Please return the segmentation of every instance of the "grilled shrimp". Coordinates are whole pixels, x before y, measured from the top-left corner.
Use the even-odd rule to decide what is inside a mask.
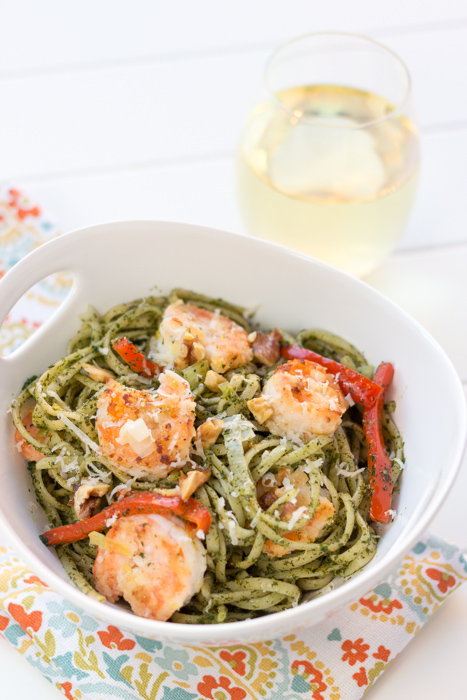
[[[108,379],[104,391],[98,396],[96,423],[100,446],[104,455],[120,470],[134,476],[144,476],[152,480],[163,478],[172,470],[183,466],[188,460],[191,441],[195,434],[194,424],[195,408],[188,383],[176,373],[169,370],[160,375],[160,386],[155,394],[125,387],[113,379]]]
[[[341,416],[348,407],[345,399],[333,376],[318,364],[307,360],[294,359],[280,365],[266,383],[261,396],[248,404],[254,415],[256,404],[260,405],[264,420],[262,420],[271,433],[296,442],[308,442],[315,434],[326,435],[333,433],[341,422]]]
[[[121,595],[130,605],[135,614],[143,617],[164,621],[168,619],[200,590],[206,568],[205,550],[198,538],[189,534],[183,521],[175,517],[152,514],[122,517],[107,532],[105,548],[99,545],[93,571],[96,589],[110,602],[115,603]]]
[[[36,462],[43,458],[45,456],[32,445],[27,442],[16,428],[14,437],[16,446],[16,448],[26,460]],[[29,433],[40,442],[42,442],[41,438],[40,429],[35,426],[32,421],[33,408],[22,418],[22,422]]]
[[[308,507],[311,501],[311,493],[308,476],[303,470],[299,469],[294,470],[289,467],[282,467],[276,475],[268,474],[258,481],[257,488],[257,495],[259,503],[265,508],[269,508],[277,499],[289,490],[293,488],[297,489],[297,494],[293,501],[288,501],[279,511],[280,518],[285,521],[290,521],[294,514],[299,508]],[[320,496],[320,502],[317,510],[312,520],[300,530],[287,533],[283,535],[287,540],[295,541],[314,542],[319,536],[324,527],[332,520],[335,510],[331,502],[325,496]],[[289,552],[286,548],[269,540],[264,543],[263,551],[273,557],[280,557]]]
[[[163,366],[173,362],[176,369],[183,369],[205,358],[213,370],[221,374],[251,361],[253,356],[247,333],[243,328],[233,321],[217,312],[212,312],[189,304],[177,303],[166,307],[151,357]]]

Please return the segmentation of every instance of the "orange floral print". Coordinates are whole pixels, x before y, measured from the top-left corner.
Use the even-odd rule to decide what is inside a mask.
[[[220,676],[218,681],[212,676],[208,675],[203,677],[203,680],[198,684],[197,689],[199,693],[209,700],[220,700],[221,695],[217,693],[213,696],[213,691],[217,689],[221,689],[225,691],[225,696],[226,700],[244,700],[246,693],[243,689],[236,687],[231,687],[231,680],[224,676]]]
[[[356,681],[359,687],[364,687],[362,686],[368,685],[368,679],[366,671],[364,667],[360,667],[359,671],[354,674],[352,676]]]
[[[61,684],[61,687],[64,692],[65,697],[69,700],[75,700],[73,695],[71,695],[72,685],[71,683],[67,681],[67,682]]]
[[[246,658],[246,653],[242,650],[232,653],[226,650],[220,651],[220,658],[227,662],[233,670],[241,676],[244,676],[246,672],[246,667],[244,661]]]
[[[327,685],[323,680],[323,675],[311,662],[304,660],[295,660],[292,664],[292,669],[297,669],[300,673],[300,667],[303,667],[303,675],[314,689],[311,696],[315,700],[325,700],[324,696],[321,693],[327,689]]]
[[[387,601],[387,604],[384,604],[384,601],[380,601],[377,603],[373,602],[370,598],[361,597],[359,600],[360,604],[368,608],[375,613],[383,613],[387,615],[391,614],[395,608],[402,609],[402,604],[396,599]]]
[[[98,631],[98,635],[103,645],[109,649],[116,648],[119,650],[130,650],[135,647],[135,643],[133,640],[124,638],[122,633],[116,626],[109,625],[106,631]]]
[[[348,662],[352,667],[357,662],[364,662],[368,657],[367,652],[369,648],[369,645],[363,643],[363,638],[358,638],[354,643],[350,640],[346,640],[342,643],[341,648],[345,652],[341,659]]]
[[[426,573],[432,580],[437,581],[437,586],[441,593],[446,593],[448,589],[454,586],[456,582],[455,577],[445,572],[432,568],[426,569]]]
[[[39,217],[41,213],[39,207],[36,206],[29,208],[22,206],[22,195],[20,191],[15,189],[10,189],[9,192],[10,198],[8,203],[12,210],[16,212],[18,218],[22,221],[28,216]]]
[[[378,648],[377,652],[373,653],[373,657],[378,660],[381,660],[386,663],[391,653],[390,649],[386,649],[382,644]]]
[[[34,575],[30,575],[29,577],[24,579],[24,583],[32,584],[34,583],[38,583],[42,585],[44,587],[48,588],[48,585],[39,578],[38,576]],[[41,324],[36,324],[39,325]]]
[[[42,624],[42,612],[38,611],[35,611],[29,614],[26,611],[22,606],[11,602],[8,607],[8,611],[10,614],[26,633],[29,627],[35,632],[39,630]]]

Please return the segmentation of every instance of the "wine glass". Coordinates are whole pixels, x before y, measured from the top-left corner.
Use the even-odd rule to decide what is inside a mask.
[[[419,140],[410,102],[411,82],[406,66],[396,54],[381,44],[366,37],[340,32],[321,32],[299,37],[283,45],[270,58],[265,68],[263,97],[247,118],[240,141],[237,159],[237,186],[239,206],[245,227],[250,234],[286,245],[320,259],[355,275],[363,276],[375,267],[393,248],[404,230],[417,190],[419,175]]]

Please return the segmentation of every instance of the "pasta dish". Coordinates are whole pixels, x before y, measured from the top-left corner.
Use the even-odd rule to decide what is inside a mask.
[[[284,610],[323,593],[363,568],[375,555],[378,536],[376,525],[391,520],[393,492],[404,462],[402,438],[391,416],[396,405],[385,397],[393,376],[393,365],[384,361],[374,370],[359,350],[342,338],[324,330],[303,330],[294,337],[285,329],[259,329],[245,308],[176,288],[169,296],[151,296],[116,306],[102,315],[89,306],[78,332],[69,342],[66,355],[39,376],[28,379],[11,407],[17,449],[27,461],[36,495],[52,528],[40,536],[45,546],[54,547],[69,577],[83,592],[99,600],[129,605],[135,614],[153,619],[196,624],[231,622]]]

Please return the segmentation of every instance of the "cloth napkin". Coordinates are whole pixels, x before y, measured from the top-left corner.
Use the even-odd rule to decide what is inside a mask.
[[[361,598],[318,625],[280,639],[233,647],[188,647],[145,639],[96,620],[54,592],[22,563],[10,548],[0,547],[0,633],[69,700],[137,700],[275,700],[282,698],[289,700],[358,700],[420,629],[428,618],[467,577],[467,563],[457,547],[428,535],[418,543],[386,580]]]
[[[0,634],[12,645],[69,700],[134,700],[139,697],[145,700],[294,700],[358,700],[420,629],[428,618],[467,577],[467,563],[457,547],[428,535],[418,543],[386,580],[355,602],[311,629],[279,639],[234,647],[192,647],[166,644],[140,637],[98,621],[54,592],[21,562],[10,548],[0,546]],[[15,188],[0,185],[0,276],[28,252],[60,232],[36,204]],[[18,302],[0,330],[0,354],[11,352],[40,326],[68,293],[72,281],[66,274],[58,274],[39,283]]]

